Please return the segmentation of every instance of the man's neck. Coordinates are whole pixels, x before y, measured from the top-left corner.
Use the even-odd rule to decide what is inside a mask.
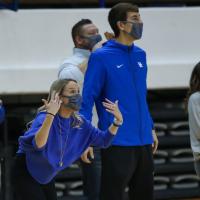
[[[88,51],[92,52],[91,51],[90,49],[86,49],[85,47],[80,46],[76,46],[74,47],[82,50]]]
[[[116,41],[124,45],[131,46],[133,44],[134,40],[131,36],[123,34],[122,32],[117,38],[116,36]]]

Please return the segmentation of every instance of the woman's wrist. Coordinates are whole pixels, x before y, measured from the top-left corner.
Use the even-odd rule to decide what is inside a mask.
[[[47,114],[53,117],[55,117],[55,114],[52,113],[47,111]]]
[[[116,118],[114,118],[113,123],[113,125],[118,127],[122,125],[123,124],[123,120],[120,120]]]
[[[122,125],[118,124],[117,124],[114,122],[111,124],[115,127],[120,127]]]

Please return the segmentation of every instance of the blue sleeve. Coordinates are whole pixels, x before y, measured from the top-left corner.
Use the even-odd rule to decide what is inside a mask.
[[[150,113],[149,112],[151,122],[152,130],[154,129],[154,123]]]
[[[87,125],[88,130],[89,128],[90,136],[90,145],[93,146],[104,148],[106,148],[110,145],[112,141],[115,136],[116,135],[112,135],[109,130],[101,131],[100,129],[96,128],[93,126],[92,125],[89,121],[86,121]]]
[[[35,141],[35,135],[37,132],[41,127],[44,121],[46,114],[44,113],[39,113],[34,120],[31,126],[24,134],[24,135],[19,137],[19,148],[26,152],[29,151],[41,150],[45,147],[39,148],[37,147]]]
[[[97,52],[95,52],[91,54],[88,64],[88,67],[85,75],[83,89],[82,95],[83,99],[83,101],[80,112],[85,118],[91,121],[92,119],[92,111],[94,104],[96,100],[101,94],[103,86],[105,82],[106,76],[106,72],[105,67],[101,61],[98,57],[96,53]]]
[[[0,124],[4,121],[5,117],[5,110],[3,106],[1,104],[0,107]]]

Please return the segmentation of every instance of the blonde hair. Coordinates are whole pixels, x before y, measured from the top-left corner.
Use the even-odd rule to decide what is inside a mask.
[[[49,102],[51,98],[53,92],[58,93],[60,95],[62,95],[62,93],[65,87],[68,83],[72,81],[76,83],[77,83],[77,81],[73,79],[59,79],[55,80],[52,84],[50,88],[49,94],[47,100]],[[73,128],[80,128],[80,127],[83,122],[83,121],[79,114],[75,112],[72,115],[73,121],[72,119],[71,126]],[[38,108],[37,113],[39,112],[43,112],[46,111],[45,106],[41,106],[43,107]]]

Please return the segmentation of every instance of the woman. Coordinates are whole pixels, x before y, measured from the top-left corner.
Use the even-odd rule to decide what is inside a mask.
[[[105,109],[115,117],[114,121],[106,131],[101,131],[93,127],[84,117],[77,114],[81,104],[81,98],[78,85],[76,81],[71,79],[67,79],[63,80],[57,80],[52,84],[49,95],[48,101],[43,100],[45,110],[43,109],[38,113],[29,130],[24,135],[19,138],[19,149],[17,152],[14,171],[14,184],[16,199],[23,200],[57,200],[54,184],[54,178],[58,172],[69,166],[73,162],[79,158],[86,148],[92,145],[102,147],[107,147],[111,142],[123,120],[121,113],[118,108],[118,102],[113,103],[106,99],[103,103]]]
[[[189,120],[190,136],[192,151],[193,151],[195,168],[197,174],[200,178],[200,62],[198,63],[197,63],[192,72],[190,80],[190,84],[188,94],[187,100],[188,102],[188,110]]]

